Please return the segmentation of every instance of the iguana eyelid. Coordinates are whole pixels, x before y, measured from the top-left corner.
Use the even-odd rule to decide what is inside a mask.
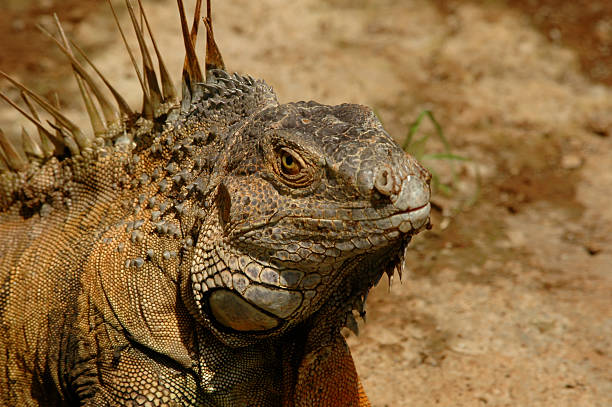
[[[283,185],[292,189],[301,189],[308,188],[320,179],[321,165],[321,161],[317,154],[304,147],[294,140],[295,135],[285,130],[278,130],[267,134],[263,140],[262,146],[265,153],[265,159],[271,169],[275,179]],[[302,169],[294,175],[285,173],[282,169],[282,152],[289,153]]]
[[[275,158],[273,162],[274,171],[284,183],[291,187],[298,188],[310,186],[315,179],[314,175],[316,167],[303,158],[298,152],[288,147],[280,147],[275,150]],[[285,154],[290,155],[299,169],[296,173],[289,173],[284,170],[283,155]]]

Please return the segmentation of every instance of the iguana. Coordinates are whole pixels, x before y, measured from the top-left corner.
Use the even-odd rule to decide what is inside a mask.
[[[202,1],[197,1],[193,25],[189,27],[181,0],[178,5],[186,53],[181,96],[177,96],[139,0],[137,10],[126,0],[144,63],[141,71],[134,63],[143,91],[143,109],[137,114],[83,54],[65,35],[58,20],[58,35],[50,35],[70,60],[94,130],[80,130],[56,106],[5,74],[1,74],[21,91],[24,107],[1,95],[37,127],[37,135],[24,131],[20,144],[0,135],[0,404],[15,406],[87,405],[209,406],[369,406],[340,328],[355,328],[355,315],[364,315],[364,299],[383,274],[401,273],[407,244],[413,235],[429,225],[429,173],[393,141],[370,108],[351,104],[328,106],[313,102],[279,103],[272,89],[262,81],[227,71],[213,37],[210,4],[207,0],[207,50],[204,75],[194,49]],[[112,104],[89,72],[94,69],[113,97]],[[43,119],[41,108],[54,119]]]

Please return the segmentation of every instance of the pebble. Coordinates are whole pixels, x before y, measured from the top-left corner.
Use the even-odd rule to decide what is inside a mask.
[[[583,164],[583,158],[576,154],[568,154],[564,156],[563,156],[561,160],[561,167],[564,169],[568,170],[572,170],[580,168]]]

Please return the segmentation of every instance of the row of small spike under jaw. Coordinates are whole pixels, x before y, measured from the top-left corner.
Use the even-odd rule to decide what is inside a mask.
[[[67,38],[58,17],[54,16],[59,35],[59,39],[42,27],[37,27],[56,43],[59,48],[69,59],[93,129],[93,135],[83,131],[60,111],[59,102],[52,103],[2,71],[0,75],[18,88],[28,110],[19,106],[1,91],[0,97],[25,116],[38,129],[38,136],[33,136],[23,129],[20,146],[13,144],[0,128],[0,171],[26,171],[30,161],[41,162],[53,156],[63,156],[67,150],[73,156],[93,147],[97,139],[113,140],[125,133],[129,134],[132,126],[138,118],[154,120],[166,114],[178,104],[177,94],[154,37],[142,4],[142,0],[137,0],[140,22],[130,0],[125,1],[138,42],[143,61],[142,73],[128,45],[111,0],[107,0],[135,70],[143,92],[143,105],[141,113],[135,114],[125,100],[79,47]],[[192,27],[188,27],[183,0],[177,0],[186,52],[183,75],[181,106],[188,107],[197,86],[205,80],[194,47],[197,37],[203,0],[197,0]],[[207,31],[206,71],[226,68],[213,36],[210,0],[207,0],[207,16],[203,18]],[[112,104],[74,53],[73,48],[77,51],[103,82],[113,96],[117,107]],[[54,123],[49,123],[50,129],[44,125],[36,109],[35,103],[54,118]],[[159,78],[155,70],[149,47],[145,39],[148,33],[159,65]]]

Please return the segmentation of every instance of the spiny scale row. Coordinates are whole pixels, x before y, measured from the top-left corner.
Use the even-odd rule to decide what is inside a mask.
[[[0,171],[24,171],[31,161],[41,162],[53,156],[64,156],[67,149],[71,156],[79,155],[83,150],[92,148],[98,138],[105,140],[115,140],[124,135],[129,136],[139,117],[149,121],[159,119],[177,105],[177,94],[154,37],[141,0],[137,0],[141,24],[130,0],[125,1],[138,42],[143,63],[142,73],[129,47],[111,0],[107,0],[135,70],[143,92],[143,105],[141,113],[135,114],[120,94],[78,46],[68,39],[58,18],[54,16],[59,35],[59,39],[40,26],[40,30],[54,41],[70,62],[93,129],[93,134],[85,133],[61,112],[60,108],[0,70],[0,74],[19,89],[28,111],[20,107],[1,91],[0,97],[21,113],[37,127],[39,136],[35,138],[23,129],[20,146],[14,145],[0,129]],[[196,0],[196,9],[191,30],[188,29],[182,0],[177,0],[186,52],[183,70],[182,99],[181,106],[189,108],[193,96],[202,91],[203,77],[195,50],[195,46],[201,13],[202,0]],[[206,0],[208,15],[204,19],[207,31],[207,44],[206,63],[207,75],[209,70],[225,68],[218,48],[214,41],[210,11],[210,0]],[[74,47],[102,81],[115,99],[115,108],[73,52]],[[53,117],[55,123],[47,122],[51,130],[43,123],[32,101]],[[154,67],[151,53],[145,39],[148,33],[158,63],[159,79]]]
[[[145,263],[145,259],[141,257],[138,257],[130,259],[126,259],[125,263],[125,267],[128,268],[132,267],[141,268]],[[169,260],[177,257],[178,255],[176,251],[164,251],[162,255],[164,260]],[[147,252],[147,256],[149,260],[155,260],[155,252],[150,249]]]

